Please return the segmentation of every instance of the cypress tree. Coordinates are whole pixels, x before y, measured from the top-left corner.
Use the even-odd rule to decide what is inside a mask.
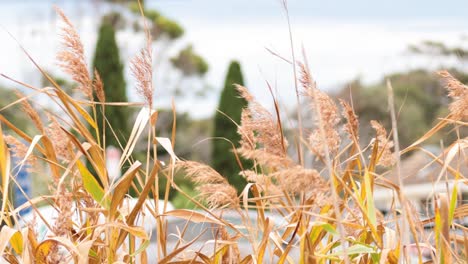
[[[123,73],[123,65],[120,59],[119,50],[116,42],[114,29],[112,25],[103,21],[99,30],[99,34],[93,64],[93,68],[97,69],[102,79],[104,85],[105,97],[106,102],[127,102],[126,85]],[[130,127],[128,122],[129,116],[129,110],[127,107],[115,106],[106,106],[104,113],[112,130],[106,125],[105,133],[106,141],[106,146],[114,146],[120,148],[117,139],[112,132],[113,130],[124,147],[129,134]],[[97,106],[97,121],[99,126],[99,130],[102,134],[103,128],[103,117],[102,108]]]
[[[237,61],[232,61],[229,67],[224,86],[220,99],[218,110],[215,115],[213,136],[216,138],[225,138],[232,142],[237,148],[240,140],[240,136],[237,132],[237,127],[235,123],[240,123],[242,109],[247,105],[247,101],[240,96],[234,85],[235,84],[243,85],[244,83],[240,65]],[[216,139],[213,141],[212,162],[213,168],[226,177],[231,184],[237,188],[238,192],[242,191],[246,183],[245,179],[239,175],[240,169],[235,157],[231,143],[221,139]]]

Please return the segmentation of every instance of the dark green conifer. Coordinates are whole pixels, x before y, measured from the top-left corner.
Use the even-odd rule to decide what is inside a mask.
[[[245,187],[246,181],[239,173],[240,169],[233,152],[232,144],[224,140],[217,138],[225,138],[233,143],[237,149],[240,137],[237,131],[237,127],[235,123],[240,124],[242,109],[247,106],[247,101],[240,96],[234,84],[244,85],[240,64],[236,61],[232,61],[229,67],[225,82],[224,88],[221,94],[218,110],[215,115],[214,122],[214,129],[213,136],[218,139],[213,140],[212,162],[213,168],[226,177],[231,184],[240,192]]]
[[[126,85],[123,73],[123,65],[120,59],[119,50],[116,41],[114,27],[104,21],[99,30],[99,35],[93,62],[93,66],[99,73],[104,85],[105,97],[106,102],[127,102]],[[106,147],[112,145],[119,148],[118,142],[112,131],[114,131],[122,145],[124,146],[130,132],[129,113],[129,108],[120,106],[105,106],[105,116],[108,121],[108,125],[106,124],[105,134],[106,140]],[[97,119],[99,127],[99,131],[103,132],[103,121],[102,108],[97,106]]]

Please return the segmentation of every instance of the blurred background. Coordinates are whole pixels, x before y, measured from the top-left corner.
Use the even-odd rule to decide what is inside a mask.
[[[235,167],[233,156],[217,160],[216,150],[224,154],[231,145],[209,138],[222,136],[236,143],[237,137],[219,132],[232,130],[232,122],[215,111],[219,109],[237,121],[242,103],[234,93],[232,83],[243,83],[265,105],[271,107],[273,102],[268,86],[279,100],[289,129],[295,128],[296,103],[291,49],[295,52],[296,59],[302,62],[306,58],[319,88],[330,93],[336,98],[351,100],[363,127],[361,131],[363,140],[373,137],[368,122],[374,119],[379,120],[389,129],[390,125],[387,103],[386,79],[391,80],[395,90],[397,105],[402,113],[399,118],[401,147],[407,146],[431,127],[437,119],[447,113],[448,99],[434,72],[442,68],[447,69],[464,83],[468,81],[467,65],[468,61],[468,2],[460,0],[434,1],[411,1],[397,0],[384,3],[368,0],[344,1],[316,1],[294,0],[287,1],[287,7],[280,0],[234,0],[224,1],[202,0],[144,0],[146,20],[141,17],[136,1],[112,0],[24,0],[20,1],[0,0],[0,73],[37,87],[50,86],[23,52],[20,45],[71,94],[75,92],[73,83],[57,66],[56,54],[60,49],[60,21],[52,5],[62,8],[80,34],[88,60],[88,64],[102,73],[107,94],[117,95],[109,101],[142,101],[135,91],[135,80],[130,71],[130,61],[144,46],[144,20],[148,23],[153,39],[155,106],[161,112],[159,122],[160,135],[170,135],[172,125],[171,102],[175,102],[178,117],[176,152],[179,156],[209,163],[222,170],[226,177],[237,174],[226,167]],[[32,92],[3,77],[0,81],[0,107],[17,100],[11,89],[18,88],[27,93]],[[431,181],[428,175],[436,175],[435,168],[423,170],[413,158],[407,171],[418,175],[416,183]],[[19,115],[15,107],[3,109],[1,113],[18,124],[23,124],[22,129],[34,133],[34,128],[28,126],[27,117]],[[136,111],[129,109],[125,116],[128,123],[122,124],[119,132],[124,139],[132,125]],[[440,141],[435,137],[428,147],[434,154],[439,154]],[[50,108],[49,101],[38,98],[33,102],[36,108]],[[32,191],[37,194],[46,192],[46,184],[39,182]],[[287,12],[290,19],[292,40],[289,33]],[[301,111],[307,112],[309,107],[302,107]],[[422,166],[428,163],[424,160],[419,160]],[[310,116],[304,125],[313,120]],[[439,137],[447,140],[446,134]]]

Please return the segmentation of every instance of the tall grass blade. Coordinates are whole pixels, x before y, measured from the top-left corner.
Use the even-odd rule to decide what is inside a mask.
[[[118,206],[120,206],[121,205],[123,200],[125,196],[129,191],[133,180],[135,175],[142,164],[138,161],[136,161],[125,173],[117,183],[113,189],[114,190],[112,196],[111,200],[109,213],[114,217],[117,216],[118,210],[117,212]]]
[[[9,192],[10,170],[10,155],[8,150],[7,145],[4,139],[1,123],[0,124],[0,159],[1,181],[2,201],[0,222],[5,222],[11,225],[10,220],[7,213],[7,206],[9,199]]]
[[[101,186],[96,179],[89,171],[86,167],[81,161],[77,161],[77,163],[76,164],[81,175],[84,187],[88,193],[92,196],[95,201],[105,208],[108,209],[110,205],[108,199],[105,195],[104,189]]]
[[[129,159],[136,145],[138,139],[141,135],[143,133],[144,129],[153,115],[157,112],[148,108],[142,108],[139,113],[137,117],[131,133],[126,146],[122,154],[121,158],[119,162],[119,168],[122,168],[123,164]]]
[[[6,225],[1,228],[0,235],[0,252],[2,253],[6,251],[7,246],[9,242],[17,254],[21,254],[23,251],[23,238],[21,233],[17,230]]]

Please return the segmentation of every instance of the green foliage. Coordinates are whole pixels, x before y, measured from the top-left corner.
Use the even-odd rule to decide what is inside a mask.
[[[76,89],[76,84],[75,84],[64,78],[58,77],[59,76],[55,76],[51,73],[48,73],[49,75],[54,81],[56,83],[65,91],[69,94],[73,94],[75,87]],[[52,84],[47,80],[48,79],[43,77],[41,80],[41,85],[44,87],[48,86],[52,86]]]
[[[23,112],[19,104],[6,108],[0,111],[0,114],[4,116],[8,120],[16,125],[20,129],[25,132],[29,131],[34,130],[34,127],[29,120],[26,113]],[[0,87],[0,102],[1,108],[19,99],[11,89]],[[8,132],[6,133],[10,132],[7,127],[2,128]],[[23,114],[17,114],[21,112]]]
[[[97,69],[103,81],[105,94],[106,102],[127,102],[126,87],[123,72],[123,66],[121,61],[113,27],[107,23],[103,23],[100,28],[93,64],[93,68]],[[120,141],[125,142],[129,135],[131,127],[129,124],[129,109],[116,106],[105,106],[105,114],[107,121],[112,129],[106,124],[105,132],[106,142],[106,146],[112,145],[118,147],[118,142],[112,131],[114,131]],[[97,107],[97,122],[99,127],[99,131],[103,132],[103,115],[101,107]]]
[[[103,22],[104,23],[109,24],[113,26],[114,30],[120,30],[124,29],[127,23],[126,19],[124,18],[120,12],[119,12],[114,11],[109,13],[102,18]]]
[[[147,9],[142,6],[143,10],[143,14],[147,20],[144,25],[137,20],[132,24],[133,28],[136,32],[144,30],[146,25],[147,26],[154,42],[160,41],[170,45],[174,44],[184,33],[184,28],[177,22],[160,13],[158,10],[151,9]],[[160,51],[156,56],[158,58],[170,59],[170,63],[178,70],[182,73],[179,79],[175,81],[173,86],[169,89],[173,91],[176,96],[182,96],[185,94],[181,88],[184,78],[189,77],[202,77],[209,69],[207,62],[199,55],[195,53],[192,46],[188,45],[175,56],[171,58],[164,53],[164,51]],[[135,2],[128,5],[129,10],[139,18],[142,14],[140,6],[137,2]],[[196,91],[197,95],[202,95],[206,91],[201,90]],[[160,74],[160,76],[167,75],[164,73]]]
[[[240,122],[242,109],[247,105],[247,101],[240,96],[234,86],[234,84],[244,85],[240,64],[234,60],[230,65],[225,82],[224,88],[221,94],[220,100],[218,108],[219,112],[216,112],[214,119],[213,143],[212,160],[213,168],[229,179],[228,180],[239,192],[244,188],[246,181],[239,174],[240,168],[236,161],[231,142],[237,147],[241,136],[237,132],[237,126]],[[227,141],[219,138],[225,138]]]
[[[158,31],[161,32],[162,35],[166,34],[171,40],[177,39],[183,35],[184,33],[184,29],[175,21],[166,17],[162,16],[158,16],[154,21],[154,25],[156,26]]]
[[[196,209],[197,207],[194,203],[190,201],[187,197],[180,192],[175,192],[175,194],[172,199],[171,201],[172,205],[176,208],[183,209]],[[197,193],[194,189],[192,184],[191,183],[187,181],[188,182],[178,183],[178,185],[183,192],[191,197],[196,197]]]
[[[204,75],[208,70],[208,65],[204,59],[200,56],[194,52],[192,44],[187,46],[187,47],[180,51],[176,57],[171,58],[171,63],[172,61],[173,66],[180,70],[183,74],[187,76],[194,75]]]
[[[161,16],[160,12],[156,11],[158,10],[150,9],[152,10],[145,10],[145,13],[144,13],[147,18],[151,21],[156,21],[157,18]],[[137,12],[139,15],[140,13],[139,6]]]
[[[154,21],[160,16],[161,16],[160,12],[154,9],[144,9],[144,13],[145,17],[149,19],[150,21]],[[133,13],[137,15],[140,15],[140,7],[138,3],[139,2],[133,2],[128,5],[129,10]]]
[[[388,108],[388,99],[386,83],[387,78],[391,81],[395,96],[396,110],[401,112],[398,118],[399,134],[400,143],[402,147],[407,146],[421,136],[428,130],[441,115],[447,107],[446,91],[435,74],[424,70],[415,70],[405,73],[398,73],[387,76],[378,84],[370,86],[364,86],[359,82],[351,83],[353,98],[354,108],[362,124],[367,124],[371,120],[380,120],[387,129],[391,128],[391,123]],[[467,76],[453,69],[452,73],[463,82],[467,80]],[[363,128],[362,136],[372,136],[374,132],[371,128]],[[348,87],[341,92],[340,97],[345,97],[349,92]],[[434,142],[437,142],[437,138],[433,137]]]
[[[153,35],[154,40],[158,39],[162,35],[169,37],[169,39],[174,40],[180,38],[184,33],[184,29],[174,20],[162,15],[159,11],[152,9],[143,9],[144,15],[151,23],[151,27],[152,27],[151,31]],[[138,2],[133,3],[129,4],[129,10],[135,14],[140,16],[140,8]]]
[[[139,14],[140,12],[140,10],[139,5],[137,1],[133,2],[132,2],[128,4],[128,8],[132,13]]]
[[[461,46],[457,46],[453,47],[448,46],[442,42],[429,40],[427,40],[417,45],[409,45],[409,51],[416,54],[436,56],[444,56],[442,57],[454,56],[463,60],[468,59],[468,49]]]

